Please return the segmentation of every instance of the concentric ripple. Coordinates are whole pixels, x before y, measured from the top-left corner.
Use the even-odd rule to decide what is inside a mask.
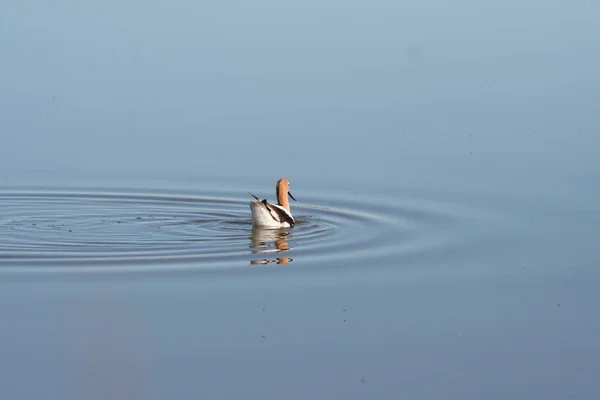
[[[122,267],[137,265],[192,266],[196,268],[272,264],[288,264],[298,260],[331,259],[364,260],[422,250],[436,244],[435,232],[444,232],[444,226],[456,219],[425,209],[412,209],[406,205],[392,205],[388,202],[365,204],[313,197],[293,205],[298,224],[292,229],[267,230],[252,228],[247,198],[215,193],[204,195],[159,194],[89,191],[20,191],[0,192],[0,266],[35,269],[52,267],[85,268],[101,266]]]

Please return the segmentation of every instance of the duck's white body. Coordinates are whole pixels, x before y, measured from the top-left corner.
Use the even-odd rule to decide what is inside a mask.
[[[263,201],[251,201],[250,205],[252,217],[252,223],[254,226],[266,228],[281,228],[293,226],[294,219],[290,212],[281,206]],[[292,222],[290,223],[290,218]]]
[[[270,228],[277,228],[294,227],[295,221],[291,213],[288,196],[295,200],[289,191],[289,182],[286,178],[282,178],[277,182],[276,189],[278,204],[269,203],[265,200],[262,200],[250,193],[256,200],[250,202],[251,213],[252,217],[252,224],[257,227]]]

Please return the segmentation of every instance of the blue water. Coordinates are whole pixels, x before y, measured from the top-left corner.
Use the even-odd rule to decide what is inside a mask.
[[[95,4],[32,1],[4,5],[0,14],[0,272],[0,398],[94,399],[239,398],[594,399],[600,397],[598,264],[600,149],[599,7],[598,1],[481,3],[472,1],[446,2],[222,3],[173,2],[162,4],[107,2]],[[293,182],[295,228],[261,231],[251,227],[248,191],[275,200],[275,181],[284,176]]]

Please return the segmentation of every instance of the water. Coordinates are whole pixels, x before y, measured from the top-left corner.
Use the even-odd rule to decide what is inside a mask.
[[[77,192],[36,192],[18,191],[5,193],[2,197],[5,219],[2,242],[6,244],[2,255],[6,263],[22,264],[29,267],[13,269],[17,273],[38,264],[42,266],[73,264],[80,270],[82,266],[99,265],[104,267],[133,265],[166,264],[175,269],[180,264],[201,267],[231,267],[277,260],[265,260],[251,256],[277,252],[292,252],[298,248],[302,257],[331,258],[335,252],[349,249],[356,256],[373,252],[372,240],[379,242],[379,252],[394,251],[397,247],[385,239],[385,235],[400,230],[400,218],[393,214],[370,213],[365,210],[328,207],[307,204],[295,207],[298,229],[269,229],[253,228],[249,216],[249,197],[236,198],[224,191],[207,195],[144,194]],[[402,229],[408,231],[410,224],[408,212]]]
[[[215,5],[175,3],[167,8],[135,2],[79,6],[65,2],[6,6],[0,18],[1,67],[0,92],[0,385],[1,398],[345,398],[596,399],[600,394],[597,241],[600,230],[597,106],[600,102],[600,58],[596,52],[600,9],[595,2],[453,3],[358,3],[285,5],[268,2]],[[263,230],[251,228],[248,191],[273,201],[277,178],[291,179],[297,225],[293,229]]]
[[[233,189],[193,194],[172,192],[154,193],[147,189],[132,193],[117,189],[79,191],[47,188],[43,190],[9,189],[0,194],[2,209],[1,253],[5,270],[12,273],[43,272],[119,271],[125,273],[140,269],[147,273],[158,272],[167,266],[169,271],[239,268],[255,265],[301,261],[308,267],[317,264],[321,270],[326,265],[382,263],[388,257],[411,259],[452,251],[462,246],[477,247],[488,241],[510,240],[508,229],[499,212],[458,203],[434,203],[424,197],[417,199],[406,195],[401,199],[386,198],[384,194],[375,197],[373,191],[363,198],[349,193],[339,192],[303,191],[303,203],[293,205],[297,224],[294,228],[268,229],[253,227],[250,218],[248,195]],[[490,236],[485,230],[492,223],[499,231]]]

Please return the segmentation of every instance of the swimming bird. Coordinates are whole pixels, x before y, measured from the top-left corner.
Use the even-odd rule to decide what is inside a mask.
[[[250,193],[257,201],[251,201],[250,205],[252,217],[252,224],[258,227],[273,228],[292,227],[295,225],[295,221],[291,213],[288,196],[295,201],[296,200],[289,191],[290,181],[285,178],[281,178],[276,185],[276,193],[278,204],[269,203],[266,199],[261,200],[256,196]]]

